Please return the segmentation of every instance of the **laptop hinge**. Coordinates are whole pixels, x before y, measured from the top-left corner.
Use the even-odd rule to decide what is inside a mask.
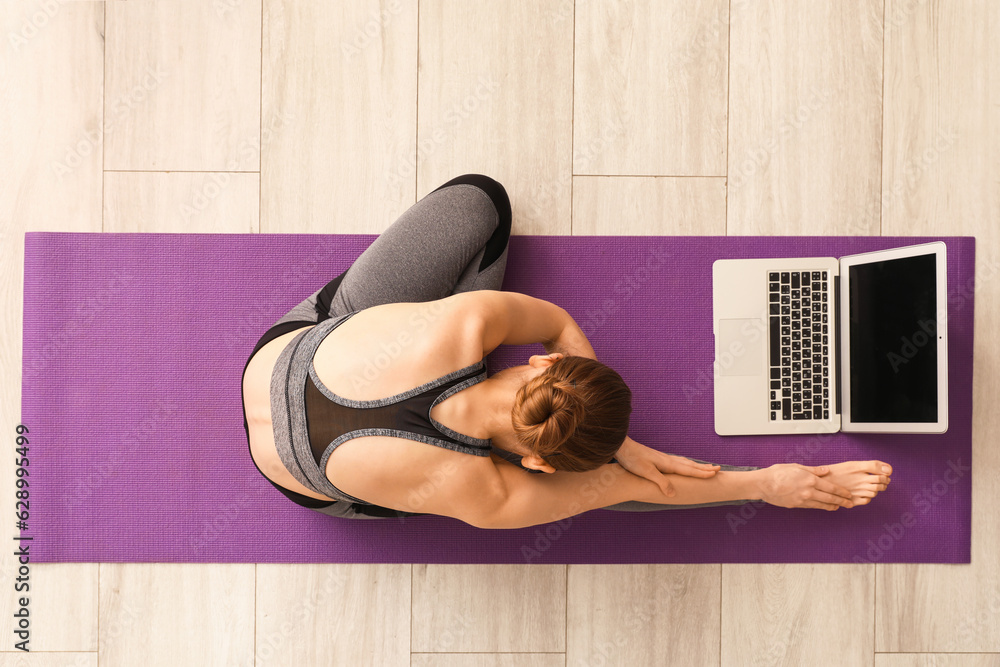
[[[834,311],[836,314],[836,319],[833,324],[837,328],[835,338],[836,341],[834,354],[835,360],[835,365],[833,373],[835,377],[835,411],[837,415],[841,414],[841,371],[842,367],[841,360],[841,334],[844,329],[841,325],[841,318],[845,316],[845,313],[841,312],[840,285],[840,275],[834,276]]]

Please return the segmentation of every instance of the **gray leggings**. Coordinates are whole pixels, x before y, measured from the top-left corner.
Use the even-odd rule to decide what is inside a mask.
[[[370,245],[344,274],[308,297],[281,318],[276,325],[288,322],[314,322],[388,303],[433,301],[453,294],[481,289],[500,290],[506,266],[508,241],[511,227],[511,210],[509,200],[502,186],[484,175],[468,174],[449,181],[411,207]],[[622,503],[606,508],[621,511],[645,511],[721,505],[741,505],[750,500],[693,505],[665,505],[636,502]],[[348,502],[338,502],[318,510],[322,513],[346,518],[378,518],[364,512],[365,508]],[[754,470],[758,468],[721,465],[722,470]],[[403,512],[389,516],[407,516]]]

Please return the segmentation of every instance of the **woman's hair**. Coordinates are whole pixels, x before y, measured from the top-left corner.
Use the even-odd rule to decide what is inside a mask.
[[[631,410],[631,391],[615,370],[595,360],[577,356],[567,356],[554,361],[549,367],[518,390],[512,410],[513,427],[520,443],[557,470],[580,472],[592,470],[611,461],[627,435]]]

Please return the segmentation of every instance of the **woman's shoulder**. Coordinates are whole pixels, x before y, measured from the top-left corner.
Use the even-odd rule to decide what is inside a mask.
[[[439,302],[386,304],[359,311],[335,329],[322,341],[313,359],[319,377],[333,393],[351,400],[375,400],[398,394],[481,361],[483,357],[481,344],[457,307]]]
[[[400,511],[426,513],[452,517],[477,526],[494,512],[503,496],[502,482],[495,461],[490,457],[473,456],[407,439],[385,436],[369,436],[350,440],[336,448],[329,457],[325,471],[330,481],[342,491],[371,503]],[[357,470],[365,470],[364,474],[356,474]]]

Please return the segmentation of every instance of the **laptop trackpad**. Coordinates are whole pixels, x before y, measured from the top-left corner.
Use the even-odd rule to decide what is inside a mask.
[[[758,319],[719,319],[716,358],[719,376],[750,376],[762,374],[763,351],[766,328],[765,321]]]

